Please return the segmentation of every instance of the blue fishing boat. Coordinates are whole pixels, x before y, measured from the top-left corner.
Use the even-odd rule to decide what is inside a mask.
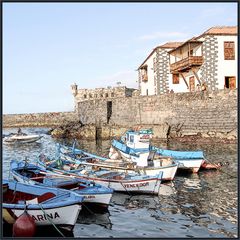
[[[79,149],[76,149],[74,145],[71,147],[64,146],[59,144],[58,149],[59,156],[63,159],[67,160],[74,163],[90,165],[90,163],[97,165],[102,168],[112,169],[119,171],[124,171],[135,172],[140,173],[145,175],[154,176],[158,175],[161,170],[162,174],[163,172],[162,181],[168,181],[173,180],[176,173],[178,167],[178,163],[172,163],[171,159],[165,157],[160,159],[156,160],[150,164],[152,160],[148,157],[149,153],[148,152],[139,154],[132,149],[123,144],[119,148],[127,153],[122,155],[123,159],[127,161],[119,160],[122,156],[118,156],[118,159],[112,159],[100,157],[96,155],[88,153]],[[130,155],[133,159],[129,158]],[[119,146],[122,143],[118,143]],[[145,160],[146,163],[144,163],[144,158]],[[138,163],[136,166],[136,162]]]
[[[11,163],[11,171],[14,179],[20,182],[35,185],[44,185],[50,187],[55,187],[74,191],[76,193],[84,197],[83,206],[89,208],[89,207],[97,209],[102,208],[100,209],[108,208],[113,194],[113,189],[97,184],[92,181],[89,181],[85,179],[59,175],[60,174],[54,174],[50,171],[46,171],[43,167],[30,163],[22,162],[24,161],[18,162],[14,160]]]
[[[130,193],[156,194],[159,194],[160,187],[163,173],[160,171],[156,176],[150,176],[134,172],[129,173],[127,168],[125,172],[121,172],[112,170],[102,169],[102,164],[89,163],[76,160],[73,165],[72,161],[62,160],[60,157],[56,160],[52,160],[44,159],[42,155],[41,155],[38,160],[39,163],[47,169],[54,172],[54,173],[71,176],[77,178],[84,178],[106,187],[110,187],[116,191]]]
[[[41,226],[54,225],[68,230],[72,230],[77,220],[82,205],[83,197],[71,191],[43,186],[26,184],[11,180],[3,180],[2,185],[2,211],[3,221],[9,224],[14,224],[17,218],[23,214],[25,210],[32,218],[37,226]]]
[[[146,166],[149,164],[155,163],[155,159],[159,159],[161,157],[169,157],[174,161],[172,162],[178,163],[178,169],[185,169],[190,170],[194,172],[198,172],[198,171],[201,166],[205,161],[205,159],[202,151],[179,151],[163,149],[158,148],[150,145],[150,140],[152,137],[152,131],[148,130],[137,130],[139,131],[128,130],[121,138],[121,140],[114,139],[112,142],[112,147],[114,147],[109,150],[111,155],[117,151],[121,156],[123,158],[127,160],[131,160],[135,162],[139,165]]]

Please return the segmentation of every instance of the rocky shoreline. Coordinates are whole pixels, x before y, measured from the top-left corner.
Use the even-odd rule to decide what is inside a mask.
[[[168,124],[158,125],[145,125],[125,126],[109,125],[105,124],[101,126],[97,126],[93,124],[84,125],[79,121],[75,121],[71,122],[68,122],[58,127],[56,127],[50,130],[51,136],[55,138],[63,138],[89,140],[96,140],[100,139],[103,140],[107,140],[111,139],[115,137],[117,138],[122,136],[128,129],[152,128],[153,132],[153,139],[167,141],[189,142],[200,143],[237,143],[237,139],[235,131],[232,131],[228,133],[221,133],[212,131],[204,134],[198,132],[190,135],[185,135],[181,132],[181,128],[173,126],[169,126]]]

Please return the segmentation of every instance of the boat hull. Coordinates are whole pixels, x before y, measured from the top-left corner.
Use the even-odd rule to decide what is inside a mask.
[[[64,226],[71,230],[74,226],[82,206],[83,197],[79,196],[79,195],[69,191],[61,189],[57,189],[44,186],[34,186],[27,184],[20,183],[15,181],[3,180],[2,188],[3,190],[2,209],[4,222],[11,224],[15,223],[16,219],[26,210],[28,214],[32,217],[35,222],[37,226],[52,226],[52,224],[59,226]]]
[[[178,168],[178,164],[172,164],[167,166],[161,167],[142,167],[138,169],[140,169],[140,173],[145,174],[150,176],[154,176],[158,175],[161,170],[163,173],[162,180],[165,181],[169,181],[173,180],[176,174]],[[123,159],[127,161],[134,161],[138,163],[142,160],[137,160],[135,156],[133,160],[132,157],[132,156],[123,152],[119,150],[120,153]]]
[[[90,205],[96,204],[102,207],[102,208],[106,207],[107,208],[110,203],[112,196],[113,190],[111,189],[106,189],[101,186],[93,186],[90,188],[88,187],[87,189],[77,190],[71,190],[73,191],[81,196],[84,196],[83,203]],[[28,178],[24,177],[16,172],[13,168],[12,171],[12,175],[15,180],[21,183],[24,183],[32,185],[44,185],[44,184],[37,182]]]
[[[188,170],[194,172],[192,173],[197,173],[199,170],[204,161],[203,159],[190,159],[192,160],[186,159],[177,159],[179,160],[174,160],[179,164],[178,166],[179,170]]]
[[[147,175],[152,176],[156,176],[161,170],[163,173],[162,181],[169,181],[173,180],[176,174],[178,168],[178,164],[172,164],[172,165],[164,167],[156,167],[154,168],[146,167],[142,170],[139,171]]]
[[[183,170],[189,170],[195,173],[197,173],[204,162],[204,158],[203,153],[202,151],[179,151],[160,149],[149,145],[149,149],[142,149],[142,150],[131,148],[127,146],[123,143],[116,140],[113,140],[112,145],[114,147],[120,152],[122,158],[126,160],[131,160],[137,163],[137,165],[147,166],[147,160],[150,153],[150,150],[155,151],[155,153],[159,156],[167,157],[171,157],[174,161],[174,162],[178,164],[178,169]],[[166,173],[163,177],[163,180],[166,176]],[[125,148],[125,151],[121,150]],[[147,174],[151,174],[149,171]]]
[[[145,194],[159,194],[159,191],[162,179],[162,172],[159,172],[158,175],[160,177],[154,177],[138,175],[138,179],[124,180],[126,179],[118,179],[118,180],[100,177],[97,177],[93,175],[90,175],[82,173],[78,175],[79,174],[72,174],[68,172],[62,170],[56,169],[51,169],[52,171],[57,173],[60,174],[67,174],[74,177],[79,178],[84,178],[88,180],[93,181],[97,184],[99,184],[105,187],[111,188],[115,190],[113,191],[124,192],[142,193]]]
[[[75,190],[74,192],[84,197],[83,203],[91,205],[96,204],[97,204],[102,207],[106,207],[107,208],[110,203],[112,197],[112,193],[107,194],[105,193],[85,193],[82,191]],[[34,181],[29,179],[30,180],[24,180],[24,179],[13,172],[12,171],[13,178],[17,181],[23,183],[25,183],[33,185],[38,184]]]
[[[43,137],[39,135],[34,135],[20,136],[14,135],[16,136],[6,137],[4,138],[3,141],[4,144],[8,144],[29,143],[35,142],[41,139]]]
[[[117,181],[115,180],[105,179],[88,176],[83,176],[86,178],[104,186],[107,187],[114,189],[114,191],[123,192],[146,193],[144,194],[158,194],[161,183],[161,179],[154,178],[143,180],[128,180],[130,181],[124,180],[120,181],[122,180]]]
[[[74,226],[77,220],[77,218],[81,209],[81,205],[77,204],[73,204],[73,205],[63,207],[48,209],[44,209],[44,207],[43,206],[43,211],[39,206],[39,209],[27,209],[28,214],[32,217],[35,222],[36,226],[43,226],[52,225],[52,222],[53,223],[58,226],[63,226],[68,229],[71,230]],[[3,220],[9,224],[14,224],[16,220],[20,215],[24,213],[24,208],[21,208],[16,205],[18,204],[11,204],[15,206],[11,206],[6,207],[4,203],[2,208],[3,214]]]

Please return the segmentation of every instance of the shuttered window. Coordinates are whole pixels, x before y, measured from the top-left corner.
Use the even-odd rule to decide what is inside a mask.
[[[224,59],[227,60],[235,60],[235,53],[234,42],[224,42]]]

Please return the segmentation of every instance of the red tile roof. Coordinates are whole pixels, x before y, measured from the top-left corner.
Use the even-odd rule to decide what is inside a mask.
[[[217,26],[213,27],[209,29],[199,36],[197,37],[199,38],[205,35],[237,35],[238,33],[237,26]]]
[[[181,45],[182,44],[184,43],[182,42],[168,42],[164,44],[159,46],[161,48],[175,48]]]
[[[151,56],[155,51],[157,48],[175,48],[182,44],[184,42],[168,42],[164,44],[159,46],[155,47],[152,51],[143,62],[138,68],[139,70],[144,64]]]

